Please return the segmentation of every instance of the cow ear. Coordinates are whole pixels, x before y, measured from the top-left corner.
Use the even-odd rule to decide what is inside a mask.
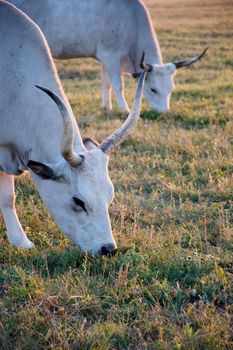
[[[95,149],[99,147],[99,143],[96,141],[90,138],[85,138],[83,141],[83,143],[87,151],[89,151],[93,149]]]
[[[57,177],[52,168],[42,163],[30,160],[27,165],[27,167],[31,169],[35,174],[39,176],[43,179],[48,179],[55,180]]]

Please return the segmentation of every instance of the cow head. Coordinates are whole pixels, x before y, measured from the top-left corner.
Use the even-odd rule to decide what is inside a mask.
[[[114,196],[113,186],[108,174],[108,153],[125,139],[136,123],[140,113],[141,96],[146,72],[143,72],[139,80],[137,91],[131,112],[123,125],[99,145],[89,140],[83,143],[81,149],[76,153],[73,149],[74,130],[73,128],[71,110],[65,104],[59,96],[47,89],[36,86],[48,94],[56,103],[60,109],[63,120],[64,132],[62,141],[60,162],[53,164],[46,164],[35,161],[29,161],[28,166],[42,198],[51,214],[60,228],[67,237],[77,244],[78,244],[82,251],[89,251],[94,254],[99,255],[110,255],[116,252],[117,246],[113,237],[109,215],[108,208]]]
[[[190,59],[164,64],[160,64],[144,65],[144,52],[143,54],[140,66],[142,69],[146,69],[150,72],[147,76],[145,83],[144,91],[144,95],[153,110],[159,113],[165,113],[169,111],[170,107],[170,95],[174,88],[174,77],[176,69],[184,67],[192,64],[202,58],[207,50],[207,47],[201,54],[194,57]],[[132,75],[136,78],[137,73]]]

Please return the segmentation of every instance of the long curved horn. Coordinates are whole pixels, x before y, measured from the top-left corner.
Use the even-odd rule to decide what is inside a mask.
[[[126,120],[119,129],[118,129],[114,132],[101,143],[99,147],[103,152],[107,154],[108,153],[115,147],[122,143],[123,141],[131,131],[137,122],[138,119],[140,114],[141,100],[142,93],[145,77],[147,73],[147,71],[143,71],[139,79],[137,89],[132,108]]]
[[[208,48],[209,47],[205,48],[203,52],[199,55],[195,56],[190,59],[185,60],[175,61],[173,63],[176,67],[177,69],[180,68],[190,65],[199,60],[202,58],[208,49]]]
[[[80,165],[83,161],[83,157],[75,153],[73,149],[74,129],[73,128],[72,119],[70,115],[70,113],[66,105],[60,97],[50,90],[46,88],[36,85],[35,85],[37,88],[43,91],[49,95],[54,101],[57,105],[61,113],[63,121],[63,130],[64,128],[63,135],[61,149],[61,153],[64,158],[72,167],[76,167]]]
[[[154,69],[153,68],[151,65],[147,64],[144,63],[145,53],[145,51],[143,51],[140,63],[140,68],[141,68],[146,71],[150,72]]]

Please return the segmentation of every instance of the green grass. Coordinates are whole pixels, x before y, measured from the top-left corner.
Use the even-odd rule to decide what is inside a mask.
[[[98,259],[82,254],[60,232],[44,207],[28,175],[18,178],[16,182],[17,209],[21,222],[29,237],[37,246],[29,252],[11,247],[7,241],[3,219],[0,220],[0,350],[79,349],[221,350],[233,348],[233,183],[233,28],[232,24],[233,6],[232,1],[168,0],[148,1],[148,5],[161,45],[164,61],[190,56],[209,46],[208,55],[190,68],[179,70],[176,77],[176,88],[171,101],[171,112],[160,116],[150,110],[148,104],[143,101],[141,118],[137,127],[121,147],[113,152],[110,162],[110,176],[115,186],[116,196],[110,210],[112,226],[119,248],[118,254],[111,259]],[[123,122],[124,114],[119,113],[114,100],[114,112],[109,114],[101,110],[101,88],[99,64],[91,59],[79,60],[55,61],[63,84],[76,116],[83,136],[90,136],[101,140]],[[126,97],[131,105],[135,88],[135,81],[126,77]]]

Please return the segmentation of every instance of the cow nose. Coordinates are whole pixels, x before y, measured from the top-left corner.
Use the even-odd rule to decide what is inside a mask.
[[[157,107],[153,110],[156,112],[160,114],[163,114],[169,112],[170,108],[168,107]]]
[[[117,249],[115,245],[110,243],[111,244],[106,244],[106,245],[101,247],[101,256],[110,256],[108,257],[115,255],[117,251]]]

